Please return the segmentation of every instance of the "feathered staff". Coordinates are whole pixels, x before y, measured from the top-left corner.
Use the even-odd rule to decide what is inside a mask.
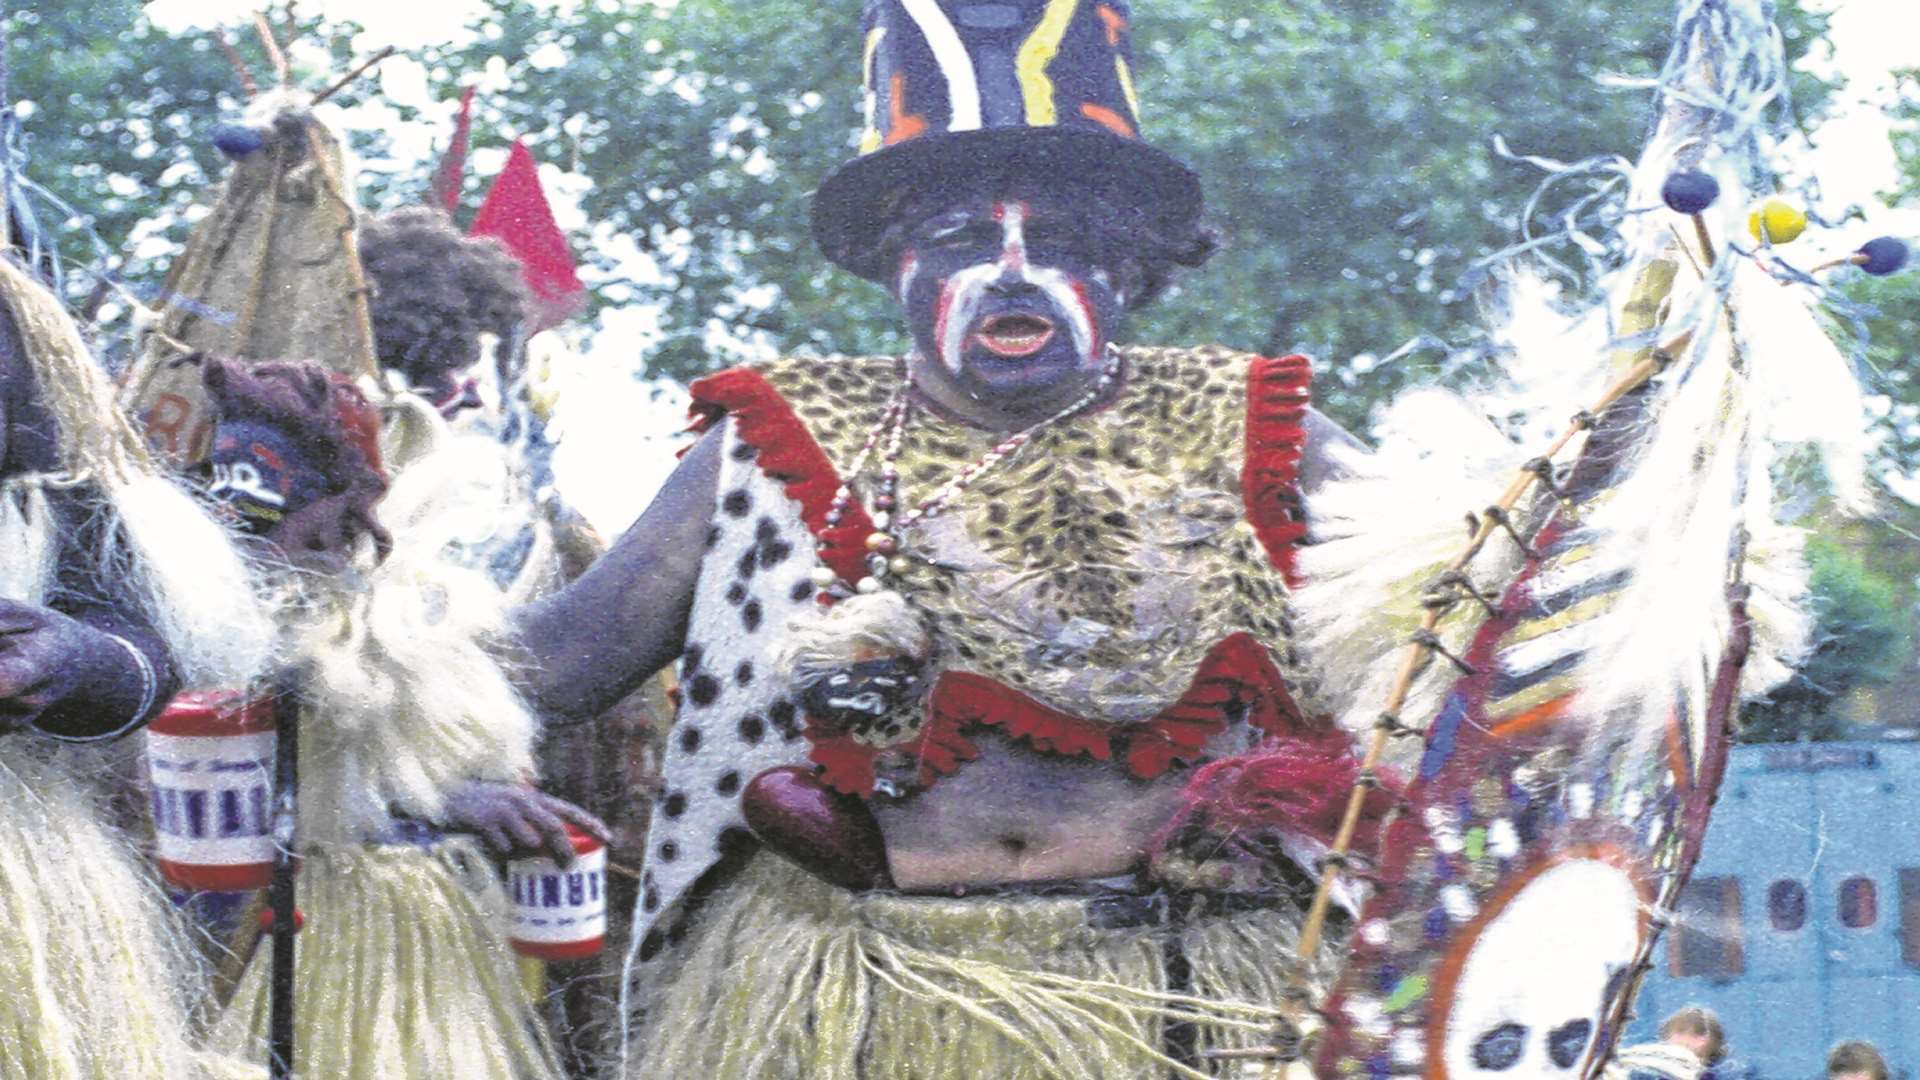
[[[1347,962],[1325,1007],[1315,1066],[1319,1076],[1528,1077],[1591,1075],[1606,1058],[1650,953],[1694,861],[1725,760],[1737,700],[1776,683],[1806,646],[1799,531],[1776,523],[1771,474],[1785,445],[1815,443],[1843,509],[1865,509],[1863,418],[1853,374],[1811,314],[1805,289],[1777,278],[1765,220],[1758,250],[1735,248],[1742,195],[1759,185],[1762,122],[1786,78],[1777,37],[1760,0],[1682,0],[1673,52],[1661,80],[1664,116],[1629,185],[1618,325],[1594,345],[1565,332],[1543,341],[1517,321],[1517,367],[1548,382],[1602,382],[1562,401],[1573,423],[1470,520],[1469,542],[1409,542],[1408,511],[1429,491],[1459,490],[1459,458],[1396,446],[1393,473],[1334,486],[1314,506],[1328,541],[1304,552],[1300,616],[1326,668],[1345,675],[1349,726],[1373,731],[1361,774],[1302,939],[1308,956],[1322,935],[1332,881],[1367,853],[1348,853],[1360,808],[1395,735],[1425,733],[1404,808],[1365,873],[1375,887],[1356,924]],[[1612,354],[1597,379],[1569,360],[1587,349]],[[1385,635],[1411,640],[1404,655],[1377,659]],[[1398,414],[1402,428],[1422,428],[1406,417],[1437,406],[1420,400]],[[1392,623],[1418,601],[1425,617]]]

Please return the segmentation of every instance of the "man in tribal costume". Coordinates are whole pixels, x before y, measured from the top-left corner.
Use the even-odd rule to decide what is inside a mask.
[[[1325,719],[1287,607],[1303,498],[1355,444],[1308,406],[1308,362],[1228,351],[1115,346],[1120,320],[1210,253],[1197,178],[1138,138],[1125,3],[872,1],[863,22],[870,125],[861,156],[825,181],[814,200],[814,233],[830,260],[893,291],[913,336],[909,356],[777,361],[699,379],[691,388],[700,438],[639,522],[582,581],[519,619],[534,701],[556,715],[590,715],[677,657],[682,690],[645,862],[630,974],[624,1077],[1139,1077],[1228,1075],[1208,1051],[1271,1042],[1289,987],[1320,972],[1291,958],[1304,902],[1355,772],[1348,739]]]
[[[447,562],[459,487],[444,484],[449,468],[424,458],[389,485],[381,470],[378,414],[350,383],[311,364],[209,359],[204,376],[217,419],[213,435],[214,495],[232,508],[261,542],[261,563],[277,569],[285,657],[299,715],[300,765],[296,843],[304,859],[297,882],[300,906],[312,919],[297,948],[295,1060],[303,1074],[349,1080],[468,1077],[484,1080],[549,1080],[561,1074],[521,986],[506,937],[506,895],[476,835],[498,855],[541,853],[565,865],[574,859],[567,824],[604,834],[594,817],[532,788],[535,725],[490,652],[504,598],[490,580]],[[262,1060],[268,1023],[269,964],[260,951],[212,1033],[214,1046]]]
[[[0,255],[0,611],[0,784],[0,1075],[11,1080],[78,1080],[249,1075],[243,1066],[194,1051],[187,1017],[199,979],[195,959],[134,844],[102,823],[101,759],[77,743],[104,743],[141,727],[181,688],[242,683],[261,665],[268,645],[268,623],[252,600],[251,581],[225,533],[149,459],[144,444],[113,407],[111,390],[56,297],[8,254]]]

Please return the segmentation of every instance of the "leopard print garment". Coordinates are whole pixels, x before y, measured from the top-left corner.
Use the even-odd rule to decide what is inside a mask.
[[[900,539],[913,569],[890,583],[930,617],[937,634],[933,670],[965,670],[992,678],[1063,712],[1122,726],[1147,720],[1181,696],[1206,653],[1227,636],[1246,631],[1269,646],[1294,699],[1308,716],[1317,713],[1312,686],[1291,641],[1286,585],[1247,519],[1241,489],[1251,355],[1216,347],[1123,349],[1126,382],[1111,407],[1042,428],[1019,452],[988,470],[939,517],[924,520]],[[840,471],[851,463],[899,386],[899,361],[888,358],[778,361],[761,369]],[[903,507],[915,505],[989,450],[1003,435],[940,420],[921,409],[909,423],[899,460]],[[870,491],[871,474],[853,486]]]
[[[940,632],[931,668],[982,674],[1069,714],[1112,725],[1139,723],[1182,695],[1202,658],[1220,640],[1244,631],[1267,645],[1295,702],[1308,717],[1321,712],[1291,642],[1285,582],[1249,523],[1241,492],[1251,356],[1226,350],[1128,348],[1125,389],[1113,406],[1042,431],[1020,452],[988,472],[944,515],[904,536],[905,550],[921,560],[898,584],[909,601],[928,613]],[[790,676],[777,662],[779,631],[815,608],[811,574],[820,564],[805,514],[822,510],[835,480],[815,473],[846,468],[898,388],[899,361],[886,358],[775,361],[754,375],[783,400],[739,399],[754,417],[735,417],[717,400],[704,420],[724,432],[723,464],[680,672],[686,696],[668,739],[622,986],[627,991],[689,925],[685,898],[747,833],[739,799],[759,771],[808,761],[808,740]],[[901,458],[906,504],[929,494],[998,440],[989,434],[922,416],[910,427]],[[810,432],[761,432],[784,445],[743,437],[740,424],[788,410]],[[869,733],[869,745],[896,744],[912,732],[885,728]]]

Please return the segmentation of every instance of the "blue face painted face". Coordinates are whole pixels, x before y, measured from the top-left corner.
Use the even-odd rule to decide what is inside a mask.
[[[928,219],[912,232],[900,259],[895,294],[904,307],[919,357],[927,362],[916,371],[916,380],[937,379],[976,401],[1046,394],[1080,383],[1101,370],[1105,347],[1124,310],[1124,300],[1088,239],[1090,230],[1065,208],[1041,203],[1007,201],[966,207]]]
[[[213,475],[208,492],[235,512],[249,532],[259,535],[269,531],[286,517],[323,495],[322,477],[299,448],[276,427],[255,420],[224,421],[217,427],[210,456]]]

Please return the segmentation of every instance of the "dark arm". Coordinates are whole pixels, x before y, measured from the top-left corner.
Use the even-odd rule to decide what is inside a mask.
[[[677,657],[683,644],[715,501],[721,462],[721,431],[706,433],[680,463],[649,507],[592,568],[564,590],[517,612],[515,631],[522,658],[520,687],[543,715],[562,720],[584,720],[604,711]]]
[[[0,596],[0,729],[24,722],[63,739],[108,738],[136,728],[163,707],[178,687],[166,645],[130,597],[126,582],[100,562],[100,552],[107,550],[102,519],[87,503],[98,495],[89,488],[49,491],[48,497],[60,541],[56,577],[47,606]],[[59,462],[53,421],[36,397],[32,370],[10,315],[0,307],[0,478],[56,469]]]

